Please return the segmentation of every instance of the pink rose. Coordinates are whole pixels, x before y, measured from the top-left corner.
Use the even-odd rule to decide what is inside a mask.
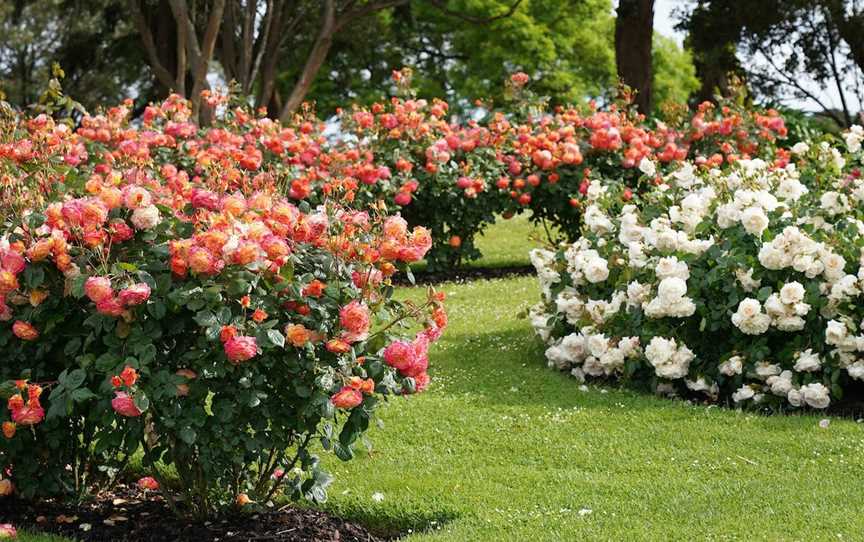
[[[150,297],[151,291],[150,287],[145,283],[139,283],[128,287],[120,292],[119,297],[120,303],[126,306],[131,306],[138,305],[145,302]]]
[[[5,250],[0,255],[0,266],[5,270],[17,275],[25,269],[26,262],[21,254],[12,250]]]
[[[158,482],[152,477],[147,476],[142,478],[138,480],[137,484],[140,489],[147,490],[158,490],[159,486]]]
[[[44,419],[45,413],[44,409],[39,405],[37,400],[34,405],[33,402],[12,411],[12,419],[16,424],[24,426],[35,425],[39,423]]]
[[[129,417],[139,417],[142,413],[135,404],[133,398],[127,393],[117,391],[119,392],[115,392],[115,398],[111,401],[111,405],[115,412],[116,412],[122,416]]]
[[[345,409],[351,409],[361,404],[363,400],[363,396],[361,392],[352,388],[349,386],[345,386],[338,392],[331,397],[331,401],[336,408]]]
[[[420,392],[425,391],[428,387],[431,381],[430,376],[424,372],[414,376],[416,392]]]
[[[17,538],[17,532],[14,526],[10,524],[0,524],[0,540],[11,540]]]
[[[413,365],[416,356],[414,346],[410,343],[403,341],[395,341],[386,347],[383,354],[385,363],[401,372],[405,371]]]
[[[370,312],[366,305],[355,300],[340,309],[340,323],[344,330],[343,339],[349,342],[355,342],[363,340],[368,336],[368,332],[370,325]]]
[[[226,355],[231,362],[237,364],[250,359],[257,355],[258,351],[257,343],[255,338],[250,336],[235,336],[224,343],[224,348]]]
[[[96,303],[96,308],[99,313],[110,316],[119,317],[124,312],[124,306],[118,298],[113,297],[104,299]]]
[[[87,279],[84,286],[85,293],[90,300],[96,303],[113,297],[114,295],[110,280],[106,277],[100,277],[92,276]]]

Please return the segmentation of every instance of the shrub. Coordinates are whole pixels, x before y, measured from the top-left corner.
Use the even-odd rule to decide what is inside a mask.
[[[552,111],[527,88],[528,78],[523,74],[514,74],[508,83],[512,101],[495,108],[482,103],[475,118],[462,122],[447,122],[448,108],[446,102],[417,99],[408,87],[411,78],[403,72],[394,72],[403,96],[365,108],[355,107],[343,115],[342,126],[364,152],[388,171],[386,177],[370,176],[359,186],[358,197],[391,201],[402,207],[402,213],[412,223],[430,227],[436,240],[428,258],[431,266],[440,267],[481,256],[473,244],[474,236],[501,215],[507,217],[529,210],[534,221],[546,221],[572,240],[579,236],[586,187],[591,177],[619,179],[631,189],[629,195],[647,189],[659,176],[675,168],[688,157],[703,168],[730,164],[741,158],[760,157],[781,163],[789,158],[774,143],[787,134],[783,119],[776,111],[751,111],[730,102],[718,107],[706,102],[691,114],[685,109],[667,123],[645,119],[624,102],[601,109],[592,103],[582,107],[560,107]],[[639,170],[642,162],[653,167],[650,176]]]
[[[171,484],[186,497],[177,512],[203,517],[236,502],[265,502],[283,488],[289,496],[323,499],[329,478],[309,450],[314,441],[346,461],[382,399],[423,391],[429,384],[427,349],[447,325],[441,295],[431,289],[424,304],[401,303],[393,298],[392,275],[424,257],[432,242],[427,229],[409,230],[404,220],[373,204],[360,211],[345,206],[348,188],[335,183],[320,207],[296,206],[280,194],[285,178],[298,178],[338,161],[355,168],[351,158],[323,153],[314,139],[220,103],[224,114],[207,130],[187,122],[188,103],[175,97],[147,109],[142,127],[130,126],[126,106],[84,119],[76,131],[44,114],[30,118],[7,113],[1,122],[2,231],[0,238],[0,393],[8,403],[1,413],[0,466],[25,498],[81,494],[112,482],[137,452],[172,504]],[[256,142],[281,150],[263,170]],[[176,471],[177,481],[165,484],[166,468]],[[408,326],[416,324],[422,331],[408,337]]]
[[[531,310],[532,324],[548,346],[546,356],[550,365],[569,371],[576,377],[619,377],[634,384],[667,393],[696,393],[713,400],[723,397],[739,404],[824,408],[844,395],[854,381],[864,378],[861,296],[864,285],[864,226],[861,202],[864,198],[864,183],[859,176],[861,128],[844,135],[850,154],[845,157],[827,143],[794,146],[791,163],[782,167],[759,159],[739,160],[729,169],[699,170],[687,162],[665,177],[659,186],[623,204],[621,183],[594,181],[589,186],[581,240],[553,251],[537,250],[531,253],[543,290],[543,301]]]

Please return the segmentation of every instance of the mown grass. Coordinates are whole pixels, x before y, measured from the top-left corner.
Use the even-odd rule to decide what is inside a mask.
[[[864,520],[858,500],[864,477],[864,434],[860,425],[850,419],[832,419],[828,428],[820,428],[817,415],[766,416],[714,407],[695,406],[619,389],[591,386],[584,392],[573,379],[544,367],[542,350],[526,322],[515,317],[538,296],[532,277],[442,285],[447,293],[451,326],[432,352],[433,387],[422,395],[394,400],[380,412],[383,428],[373,428],[368,435],[373,448],[347,464],[326,453],[322,460],[336,477],[326,509],[385,531],[410,531],[407,541],[709,540],[859,540],[864,532]],[[25,535],[20,538],[28,542],[55,542],[59,540]],[[402,296],[420,296],[420,289],[404,289]]]
[[[384,428],[370,431],[373,451],[347,464],[326,459],[336,477],[328,507],[333,511],[383,529],[412,529],[408,541],[522,540],[854,540],[864,534],[864,520],[858,498],[864,477],[864,433],[853,420],[835,419],[823,430],[816,415],[770,417],[713,407],[696,406],[612,388],[582,391],[573,379],[543,367],[541,349],[524,321],[513,316],[537,295],[530,277],[444,286],[449,295],[452,327],[433,351],[434,388],[422,395],[395,401],[381,412]]]

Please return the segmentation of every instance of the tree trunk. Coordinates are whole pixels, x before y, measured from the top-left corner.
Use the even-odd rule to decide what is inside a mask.
[[[326,59],[333,42],[334,34],[336,30],[336,19],[335,0],[326,0],[321,29],[302,71],[300,77],[284,105],[280,114],[280,119],[285,123],[299,107],[311,87],[318,72]]]
[[[621,81],[637,92],[634,103],[642,114],[650,114],[652,99],[652,80],[653,76],[652,65],[653,13],[654,0],[619,0],[615,28],[615,47],[617,74]]]

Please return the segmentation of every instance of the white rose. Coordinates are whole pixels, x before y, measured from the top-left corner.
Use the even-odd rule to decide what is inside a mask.
[[[779,375],[781,372],[781,367],[777,364],[772,364],[769,362],[764,361],[756,363],[755,370],[756,374],[762,378],[766,378],[770,376]]]
[[[149,205],[151,206],[136,208],[131,217],[131,221],[134,227],[139,230],[148,230],[153,228],[160,223],[160,213],[157,207],[153,205]]]
[[[745,385],[738,389],[732,396],[733,401],[737,403],[753,398],[755,394],[754,390],[750,387]]]
[[[598,283],[604,281],[608,278],[609,274],[608,264],[606,260],[600,257],[594,257],[587,261],[583,269],[586,280],[592,283]]]
[[[829,390],[822,383],[815,382],[801,387],[800,391],[805,402],[812,407],[822,409],[828,407],[830,402]]]
[[[656,167],[655,163],[646,157],[643,157],[639,164],[639,170],[647,176],[652,177],[656,174]]]
[[[818,355],[812,352],[812,349],[807,349],[799,354],[793,367],[796,372],[812,372],[820,369],[821,365],[821,361]]]
[[[785,284],[780,291],[780,298],[783,303],[791,305],[797,304],[803,300],[805,291],[803,285],[796,281]]]
[[[687,285],[685,281],[677,277],[668,277],[661,281],[658,288],[658,296],[664,303],[674,303],[681,299],[687,292]]]
[[[830,320],[826,325],[825,339],[826,343],[832,345],[839,345],[844,341],[847,335],[847,328],[843,323],[836,320]]]
[[[802,141],[795,144],[791,149],[792,153],[800,155],[808,152],[810,147],[807,143]]]
[[[741,217],[741,223],[747,232],[753,235],[760,236],[769,225],[769,219],[762,209],[758,207],[749,207],[742,212]]]
[[[719,371],[723,374],[727,376],[733,376],[742,373],[743,367],[743,358],[740,356],[734,356],[720,364]]]

